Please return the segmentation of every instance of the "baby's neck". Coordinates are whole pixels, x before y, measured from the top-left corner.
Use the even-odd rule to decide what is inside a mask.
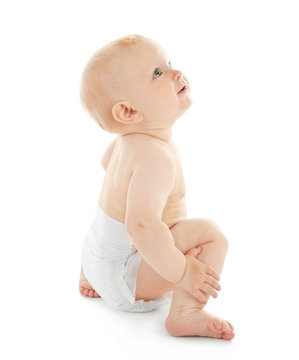
[[[122,134],[121,135],[121,136],[125,136],[131,134],[142,134],[151,136],[159,139],[166,142],[171,142],[172,135],[172,131],[171,128],[166,128],[164,129],[140,129],[136,130],[128,131]]]

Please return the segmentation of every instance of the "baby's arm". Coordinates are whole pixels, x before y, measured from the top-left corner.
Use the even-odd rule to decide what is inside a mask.
[[[125,224],[128,232],[136,248],[151,267],[167,280],[173,283],[177,283],[181,278],[184,272],[186,261],[185,256],[175,246],[171,233],[166,225],[161,219],[163,211],[168,197],[174,185],[176,173],[176,165],[170,154],[164,149],[153,146],[149,148],[143,156],[137,163],[135,168],[128,188],[127,199],[127,206]]]
[[[163,211],[168,197],[174,185],[176,176],[176,165],[173,159],[169,153],[163,149],[151,148],[140,162],[138,161],[131,178],[127,195],[127,207],[125,223],[128,232],[136,248],[152,268],[167,280],[188,291],[194,296],[202,301],[202,290],[215,297],[215,289],[219,290],[220,286],[216,280],[220,280],[218,274],[209,266],[204,264],[192,256],[186,254],[186,256],[177,249],[174,243],[171,232],[168,227],[161,219]]]

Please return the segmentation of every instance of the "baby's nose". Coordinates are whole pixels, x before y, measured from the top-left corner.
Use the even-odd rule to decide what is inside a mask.
[[[178,70],[176,70],[174,71],[174,75],[175,81],[176,81],[182,77],[182,72]]]

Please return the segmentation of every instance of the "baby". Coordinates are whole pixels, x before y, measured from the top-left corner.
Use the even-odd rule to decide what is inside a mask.
[[[82,265],[79,286],[81,294],[91,297],[100,297],[110,306],[121,311],[142,312],[157,309],[171,299],[170,311],[165,321],[166,331],[173,336],[203,336],[231,340],[235,337],[232,324],[204,310],[210,296],[216,297],[220,288],[219,279],[228,247],[228,242],[218,225],[207,219],[186,219],[185,188],[179,153],[172,139],[172,125],[192,104],[188,80],[180,71],[173,68],[166,53],[159,43],[139,35],[130,35],[111,42],[94,54],[84,70],[81,85],[81,99],[84,106],[95,121],[105,130],[118,135],[108,147],[102,159],[102,165],[106,173],[93,220],[82,245]]]

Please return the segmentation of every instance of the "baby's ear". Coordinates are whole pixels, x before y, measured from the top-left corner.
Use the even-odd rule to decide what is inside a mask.
[[[113,105],[112,110],[112,114],[115,120],[125,124],[131,124],[140,122],[143,118],[143,115],[132,107],[130,103],[126,101],[118,101]]]

